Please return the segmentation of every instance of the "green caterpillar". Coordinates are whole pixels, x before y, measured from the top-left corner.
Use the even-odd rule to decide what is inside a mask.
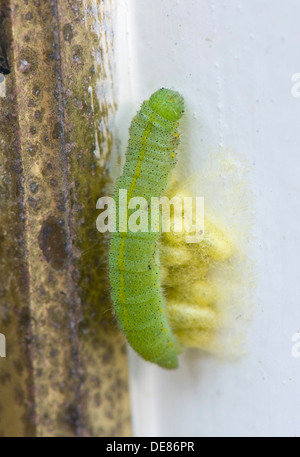
[[[158,249],[159,232],[127,232],[125,227],[117,221],[116,232],[112,234],[109,261],[111,292],[114,308],[119,324],[133,349],[145,359],[166,368],[175,368],[179,365],[177,356],[180,351],[180,347],[173,334],[166,316],[165,304],[161,288]],[[130,135],[123,173],[116,183],[114,198],[116,203],[117,215],[119,208],[119,190],[124,188],[127,192],[127,202],[134,197],[142,197],[146,199],[149,208],[151,203],[151,197],[161,197],[165,192],[168,185],[171,172],[176,163],[176,150],[179,143],[178,122],[182,116],[184,108],[183,97],[177,92],[162,88],[154,93],[149,100],[143,103],[140,110],[133,119],[129,131]],[[131,210],[126,209],[127,217],[131,214]]]

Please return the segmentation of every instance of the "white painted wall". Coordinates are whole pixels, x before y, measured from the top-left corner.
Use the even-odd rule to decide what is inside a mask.
[[[211,357],[204,357],[195,350],[188,351],[181,357],[179,371],[169,372],[145,362],[130,351],[131,384],[134,430],[135,436],[300,436],[300,358],[292,357],[292,336],[300,331],[300,201],[300,99],[292,96],[292,75],[300,72],[299,50],[300,46],[299,20],[300,4],[299,0],[123,0],[117,3],[118,12],[117,39],[117,69],[119,76],[119,104],[118,125],[123,151],[126,146],[129,123],[139,104],[155,90],[163,86],[175,88],[183,94],[186,101],[188,121],[187,144],[191,162],[195,167],[211,146],[225,145],[246,155],[254,167],[252,178],[257,204],[255,253],[258,259],[258,308],[249,331],[248,356],[238,363],[221,362]],[[300,354],[300,348],[294,347],[294,356]]]

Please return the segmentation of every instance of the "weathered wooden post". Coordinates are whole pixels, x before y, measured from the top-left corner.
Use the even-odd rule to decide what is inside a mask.
[[[114,1],[12,0],[0,2],[2,19],[1,33],[2,66],[8,67],[4,82],[2,77],[0,97],[0,331],[6,338],[6,358],[0,358],[0,436],[130,436],[129,402],[127,384],[127,366],[124,342],[113,321],[106,268],[107,242],[96,230],[96,201],[105,191],[109,178],[106,165],[113,143],[112,125],[116,108],[113,93],[113,27]]]

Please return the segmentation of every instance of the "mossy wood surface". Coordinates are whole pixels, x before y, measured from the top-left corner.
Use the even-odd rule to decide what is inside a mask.
[[[0,436],[130,436],[130,417],[127,378],[127,365],[123,339],[113,319],[109,297],[106,256],[109,241],[96,231],[96,201],[104,193],[109,178],[105,167],[113,142],[110,126],[116,108],[113,97],[113,35],[112,31],[113,1],[41,0],[1,1],[2,31],[7,41],[5,45],[10,72],[5,79],[5,92],[0,98],[0,332],[6,336],[7,358],[0,358]]]

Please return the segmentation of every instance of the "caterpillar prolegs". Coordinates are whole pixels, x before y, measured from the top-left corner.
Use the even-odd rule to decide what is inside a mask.
[[[133,349],[145,359],[166,368],[176,368],[178,364],[177,355],[180,351],[180,347],[173,334],[167,318],[164,299],[161,288],[158,247],[160,232],[130,232],[117,221],[117,231],[112,234],[109,260],[111,292],[115,313],[119,323]],[[153,196],[159,197],[164,194],[168,185],[171,172],[176,163],[176,150],[179,143],[178,122],[182,116],[184,108],[184,102],[182,96],[177,92],[166,89],[160,89],[151,96],[149,100],[144,102],[140,110],[133,119],[129,131],[130,135],[123,174],[117,181],[114,196],[117,212],[119,208],[119,190],[124,188],[127,192],[127,201],[135,197],[143,197],[149,205]],[[131,211],[126,209],[128,217]]]

